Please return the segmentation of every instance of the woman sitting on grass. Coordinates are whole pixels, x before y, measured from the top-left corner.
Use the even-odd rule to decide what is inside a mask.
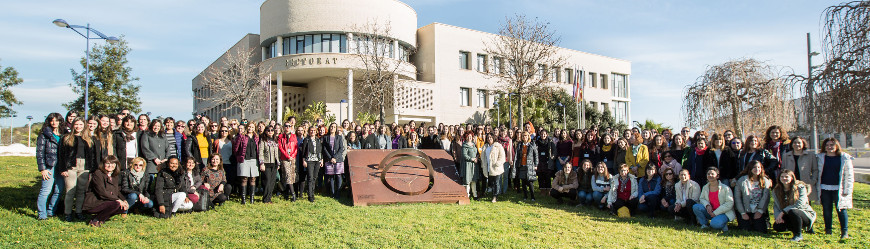
[[[130,207],[121,192],[119,186],[120,179],[117,167],[119,163],[117,158],[113,156],[108,156],[103,160],[103,164],[92,174],[84,200],[83,209],[95,215],[92,220],[88,223],[90,226],[99,227],[112,216],[122,213]]]
[[[811,186],[801,181],[797,180],[793,171],[786,169],[781,172],[779,177],[780,183],[773,189],[774,211],[775,221],[773,227],[777,232],[791,231],[793,235],[792,241],[799,242],[802,238],[802,232],[805,228],[809,234],[814,234],[813,226],[816,216],[815,212],[810,205],[808,196],[811,191]]]
[[[651,218],[655,216],[655,211],[660,204],[661,196],[661,179],[656,172],[656,165],[650,163],[646,168],[646,175],[638,183],[638,212],[647,212]]]
[[[149,209],[153,207],[154,202],[150,200],[150,190],[148,189],[152,181],[151,176],[145,173],[145,169],[146,159],[139,157],[132,159],[129,169],[125,170],[121,173],[121,182],[120,182],[122,194],[125,196],[128,203],[132,207],[139,203],[141,208]],[[129,209],[123,211],[122,217],[126,217]]]
[[[679,172],[679,177],[680,181],[674,185],[676,197],[674,204],[668,211],[675,216],[675,220],[685,219],[690,224],[694,217],[692,209],[695,204],[699,201],[701,189],[698,183],[692,181],[688,169],[684,169]]]
[[[231,186],[227,184],[226,174],[223,167],[222,157],[218,154],[213,154],[209,160],[209,164],[208,168],[204,169],[202,174],[203,178],[203,184],[208,190],[210,199],[212,204],[219,206],[226,201],[227,201],[232,190]]]
[[[595,171],[595,175],[591,178],[592,197],[593,203],[598,203],[598,208],[603,209],[607,203],[607,200],[609,197],[611,176],[608,171],[608,168],[606,163],[602,161],[597,164]]]
[[[637,195],[638,197],[638,184],[635,176],[629,173],[629,166],[625,164],[621,164],[619,167],[619,174],[611,179],[611,189],[607,201],[607,206],[610,210],[611,214],[616,215],[619,209],[623,207],[627,207],[630,214],[633,213],[637,206],[638,202]]]
[[[551,184],[550,196],[554,197],[560,205],[563,203],[562,198],[574,199],[577,195],[578,179],[578,175],[573,169],[573,165],[569,162],[565,164],[563,168],[554,174],[555,177]]]
[[[186,198],[186,194],[179,183],[180,177],[180,172],[178,172],[179,164],[178,158],[174,157],[170,157],[168,160],[167,166],[161,169],[155,180],[155,191],[154,189],[155,204],[157,208],[155,211],[155,216],[159,218],[170,218],[175,211],[177,211],[176,204],[180,207]],[[189,204],[192,208],[192,203]]]
[[[709,167],[706,172],[707,179],[707,183],[701,190],[699,203],[693,206],[693,210],[697,220],[703,229],[708,227],[708,225],[714,229],[720,229],[723,231],[728,231],[727,223],[736,218],[733,211],[734,201],[731,189],[718,181],[719,171],[716,167]]]
[[[658,204],[658,207],[660,210],[669,211],[671,207],[675,204],[676,198],[676,194],[675,187],[677,179],[672,169],[666,168],[664,173],[662,174],[661,191],[661,199]]]
[[[594,203],[593,198],[593,189],[592,189],[594,173],[592,163],[589,159],[584,159],[581,164],[581,166],[577,173],[578,177],[578,185],[577,192],[579,205],[585,205],[589,204]]]
[[[738,227],[743,230],[766,233],[770,225],[768,211],[770,196],[771,181],[764,172],[761,162],[757,161],[751,161],[740,175],[738,182],[735,189],[735,208],[739,216],[738,221]]]

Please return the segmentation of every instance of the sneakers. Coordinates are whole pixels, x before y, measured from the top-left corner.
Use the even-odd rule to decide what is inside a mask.
[[[680,221],[684,220],[684,218],[679,216],[675,216],[674,220],[676,221]]]
[[[728,227],[726,224],[722,229],[723,232],[727,232],[728,231]]]
[[[88,225],[92,227],[100,227],[103,223],[103,222],[96,220],[93,220],[89,221]]]
[[[791,241],[796,242],[798,242],[802,240],[803,239],[802,236],[798,235],[794,236],[791,240]]]
[[[850,238],[848,234],[848,231],[842,231],[840,239],[848,239]]]
[[[705,229],[709,227],[706,225],[701,225],[701,229]]]
[[[806,229],[806,233],[809,234],[815,234],[814,229],[812,227],[808,227],[810,228]]]

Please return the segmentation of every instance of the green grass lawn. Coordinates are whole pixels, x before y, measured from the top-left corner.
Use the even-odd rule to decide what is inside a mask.
[[[471,205],[429,204],[412,204],[360,207],[350,206],[351,200],[321,197],[313,204],[306,201],[291,202],[279,200],[273,205],[259,204],[243,206],[234,201],[209,212],[177,215],[168,220],[133,214],[124,220],[117,216],[99,228],[88,227],[85,222],[67,223],[56,217],[42,222],[36,219],[35,205],[38,189],[38,174],[33,157],[0,157],[0,248],[137,247],[145,245],[149,247],[237,248],[242,247],[275,248],[321,248],[350,247],[373,248],[417,247],[462,248],[591,248],[653,248],[660,247],[683,248],[698,246],[706,248],[759,247],[868,248],[868,213],[866,209],[870,203],[870,186],[856,183],[855,208],[849,211],[851,240],[840,241],[837,223],[834,235],[804,235],[805,241],[798,243],[790,243],[791,234],[772,233],[765,235],[737,231],[733,222],[731,231],[724,233],[711,230],[704,230],[665,218],[616,218],[602,211],[570,205],[558,205],[549,197],[540,197],[537,203],[523,203],[513,191],[497,203],[471,201]],[[815,227],[816,232],[823,232],[821,207],[815,206],[819,215]]]

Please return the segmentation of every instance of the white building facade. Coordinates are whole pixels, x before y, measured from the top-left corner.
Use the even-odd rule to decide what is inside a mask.
[[[248,34],[231,49],[254,49],[255,55],[251,62],[261,62],[261,68],[268,69],[274,91],[270,103],[264,103],[262,110],[252,110],[245,115],[249,119],[281,119],[285,107],[301,113],[305,106],[315,101],[324,101],[329,112],[343,119],[356,116],[360,91],[355,91],[353,81],[359,81],[365,67],[357,53],[358,25],[374,20],[389,23],[391,29],[388,59],[398,68],[398,79],[407,83],[405,89],[397,94],[393,105],[385,108],[386,121],[404,123],[413,120],[425,122],[451,124],[488,122],[485,112],[492,107],[499,87],[498,79],[486,75],[496,69],[491,57],[484,52],[486,44],[494,39],[495,34],[438,23],[434,23],[418,28],[416,12],[408,5],[396,0],[266,0],[261,7],[261,34]],[[584,100],[600,110],[609,109],[617,122],[630,123],[630,85],[631,65],[629,61],[564,48],[560,48],[559,54],[567,58],[565,66],[549,73],[554,86],[571,93],[577,72],[583,72]],[[226,104],[194,100],[194,113],[214,118],[224,116],[238,119],[241,115],[236,109],[225,110]],[[208,96],[202,87],[205,83],[200,75],[192,81],[192,90],[196,96]],[[208,68],[222,66],[221,57]]]

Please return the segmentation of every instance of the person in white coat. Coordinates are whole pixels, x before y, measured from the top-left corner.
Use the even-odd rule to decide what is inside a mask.
[[[685,219],[690,224],[694,219],[692,208],[699,201],[701,189],[700,185],[691,179],[691,175],[687,169],[681,169],[679,175],[680,181],[675,184],[675,191],[676,197],[674,205],[670,206],[668,211],[675,216],[675,220]]]
[[[499,194],[501,194],[501,181],[498,181],[499,176],[504,173],[504,164],[506,161],[506,157],[504,148],[499,142],[495,141],[495,138],[493,134],[486,134],[485,143],[485,148],[483,152],[483,158],[482,163],[483,174],[487,177],[493,195],[492,202],[495,203]]]
[[[607,199],[607,206],[610,210],[612,215],[616,215],[618,210],[622,207],[627,207],[632,215],[638,204],[638,184],[635,176],[629,173],[629,166],[625,164],[621,164],[619,167],[619,174],[611,178],[611,190]]]
[[[699,224],[704,228],[710,227],[717,230],[728,231],[727,223],[735,219],[734,208],[734,198],[731,189],[718,181],[719,177],[719,170],[714,167],[709,167],[706,171],[706,175],[708,183],[702,188],[699,199],[699,203],[693,206],[693,211]]]
[[[852,200],[854,177],[852,158],[849,154],[842,152],[838,140],[834,138],[828,138],[823,141],[823,146],[821,151],[818,155],[819,176],[815,186],[823,209],[823,214],[825,225],[825,234],[832,234],[832,211],[837,210],[841,231],[841,239],[849,238],[848,231],[848,216],[846,210],[852,208]]]

